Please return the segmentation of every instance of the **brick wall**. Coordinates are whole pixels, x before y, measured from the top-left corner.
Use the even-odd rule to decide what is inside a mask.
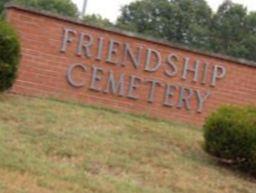
[[[223,104],[256,105],[256,67],[255,63],[212,54],[207,54],[168,43],[140,37],[131,34],[98,28],[60,17],[15,6],[9,6],[7,10],[7,19],[16,29],[22,45],[22,57],[16,82],[11,90],[15,93],[33,96],[44,96],[101,106],[127,112],[131,112],[175,121],[201,125],[207,115]]]

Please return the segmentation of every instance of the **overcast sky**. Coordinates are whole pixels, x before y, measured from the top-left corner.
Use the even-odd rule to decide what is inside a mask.
[[[133,1],[136,1],[134,0],[88,0],[87,13],[90,14],[98,14],[105,18],[107,18],[114,22],[119,14],[120,14],[120,9],[123,5],[128,4]],[[233,2],[242,4],[246,6],[250,11],[256,11],[256,0],[233,0]],[[217,9],[219,5],[224,1],[222,0],[206,0],[211,7],[215,10]],[[76,3],[80,11],[82,9],[83,1],[85,0],[71,0]]]

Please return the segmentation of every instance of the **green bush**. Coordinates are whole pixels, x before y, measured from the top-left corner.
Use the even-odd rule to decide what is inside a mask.
[[[256,107],[237,107],[227,106],[221,108],[216,112],[211,115],[206,121],[204,125],[205,150],[210,154],[218,158],[222,161],[230,164],[240,169],[242,169],[254,174],[256,174]]]
[[[19,60],[20,52],[20,45],[16,35],[14,31],[10,25],[3,21],[0,21],[0,91],[2,91],[6,90],[11,87],[15,79]]]

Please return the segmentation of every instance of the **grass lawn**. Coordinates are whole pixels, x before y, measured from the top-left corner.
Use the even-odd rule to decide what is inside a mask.
[[[203,141],[201,129],[182,125],[174,124],[168,122],[152,120],[146,118],[123,113],[119,113],[90,107],[50,100],[2,94],[0,98],[0,193],[256,193],[256,181],[237,172],[231,171],[220,166],[201,149]]]

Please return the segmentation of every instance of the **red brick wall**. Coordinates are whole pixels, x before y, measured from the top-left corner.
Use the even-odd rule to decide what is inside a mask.
[[[131,112],[181,122],[191,123],[197,125],[201,125],[207,115],[223,104],[252,105],[256,105],[256,68],[255,64],[235,59],[202,53],[166,43],[141,38],[120,32],[116,32],[93,27],[66,19],[23,9],[18,7],[12,6],[7,9],[7,19],[16,29],[22,45],[22,56],[17,80],[11,91],[15,93],[36,96],[54,97],[63,100],[68,100],[111,108],[127,112]],[[117,94],[103,92],[107,89],[107,84],[109,75],[111,69],[117,81],[123,72],[124,78],[124,92],[122,97]],[[82,32],[87,34],[91,34],[94,42],[90,48],[91,59],[84,55],[77,55],[76,51],[79,40],[79,36]],[[155,50],[160,53],[162,58],[161,65],[157,71],[153,72],[149,72],[145,70],[146,59],[148,48]],[[138,47],[142,47],[140,66],[135,68],[129,55],[126,59],[123,66],[121,62],[124,55],[124,43],[129,44],[132,51],[135,54]],[[85,73],[81,68],[76,68],[71,75],[75,82],[85,81],[82,87],[77,88],[68,83],[66,74],[69,66],[73,64],[82,64],[86,66],[87,70]],[[188,72],[186,80],[182,79],[184,71],[184,62],[185,58],[189,58],[188,64],[190,68],[194,67],[196,61],[200,61],[198,69],[198,77],[196,81],[193,81],[194,73]],[[117,46],[117,54],[111,53],[112,60],[120,61],[116,64],[106,62],[111,39],[121,43]],[[68,38],[72,38],[71,42],[66,44],[66,51],[61,53],[61,48],[63,43],[64,29],[73,29],[77,34],[68,33]],[[209,91],[210,95],[203,104],[202,112],[198,112],[198,98],[197,91],[203,96]],[[97,60],[99,36],[104,38],[104,45],[102,55],[102,60]],[[176,65],[177,71],[176,76],[168,76],[165,72],[174,72],[174,68],[167,61],[169,55],[174,55],[178,58],[171,58],[171,62]],[[91,84],[93,84],[93,66],[103,69],[97,71],[97,75],[102,80],[95,80],[96,84],[92,86],[94,89],[90,89]],[[218,77],[223,73],[222,67],[226,69],[226,75],[216,79],[216,86],[212,85],[214,65]],[[132,75],[140,78],[141,82],[135,82],[138,86],[137,90],[129,84]],[[162,86],[157,85],[154,92],[150,93],[152,84],[146,80],[156,80],[161,82]],[[168,96],[168,101],[164,99],[167,84],[172,85],[173,93]],[[188,98],[188,103],[180,98],[182,90]],[[151,55],[150,64],[152,67],[156,61],[155,55]],[[130,95],[136,95],[139,99],[135,100],[128,96],[128,91],[130,87]],[[154,94],[153,102],[149,102],[148,94]],[[208,67],[205,73],[207,77],[204,76],[205,63],[208,63]],[[84,42],[89,41],[89,37],[85,37]],[[202,84],[204,77],[207,82]],[[168,102],[171,106],[163,105]],[[216,64],[222,68],[217,68]],[[95,91],[96,88],[101,91]]]

